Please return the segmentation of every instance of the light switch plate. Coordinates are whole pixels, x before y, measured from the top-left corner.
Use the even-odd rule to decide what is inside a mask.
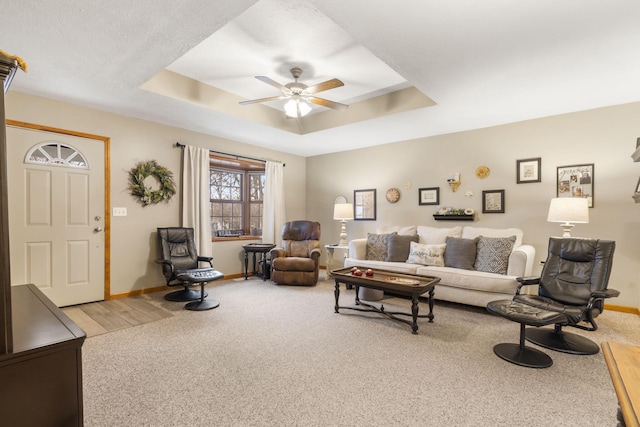
[[[113,216],[127,216],[127,208],[125,207],[114,207],[113,210]]]

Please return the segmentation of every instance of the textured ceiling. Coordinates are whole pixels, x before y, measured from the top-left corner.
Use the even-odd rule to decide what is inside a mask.
[[[29,64],[29,73],[16,75],[11,89],[305,156],[333,152],[619,104],[640,101],[640,3],[636,0],[481,0],[405,0],[401,2],[362,0],[193,0],[186,2],[163,0],[112,0],[108,2],[24,0],[3,5],[3,24],[0,28],[0,49],[22,56]],[[285,120],[278,103],[239,106],[237,101],[278,95],[277,89],[253,78],[262,74],[284,84],[291,81],[289,68],[295,65],[305,70],[300,80],[309,85],[337,77],[346,85],[318,94],[325,98],[352,105],[344,114],[320,107],[302,120]],[[198,97],[177,93],[177,82],[185,83]]]

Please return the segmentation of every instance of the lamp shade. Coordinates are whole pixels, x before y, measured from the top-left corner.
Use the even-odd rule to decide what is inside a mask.
[[[353,206],[351,203],[338,203],[334,205],[334,220],[350,220],[354,219]]]
[[[547,221],[549,222],[572,223],[589,223],[589,210],[587,198],[569,197],[563,198],[552,198],[550,204]]]

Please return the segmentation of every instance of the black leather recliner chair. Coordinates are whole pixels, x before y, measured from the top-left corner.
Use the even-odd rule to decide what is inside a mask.
[[[588,338],[561,330],[565,325],[589,331],[597,331],[597,325],[594,319],[604,310],[604,299],[619,296],[619,291],[608,288],[616,242],[606,240],[552,237],[549,241],[548,256],[540,278],[518,278],[520,284],[513,299],[490,302],[487,306],[488,311],[521,324],[520,344],[505,343],[496,345],[493,350],[498,356],[510,362],[530,367],[547,367],[552,365],[551,357],[538,350],[524,346],[524,340],[557,351],[575,354],[595,354],[599,352],[599,346]],[[538,295],[520,295],[521,286],[538,284]],[[537,327],[554,324],[554,329]],[[525,325],[536,327],[525,329]]]
[[[185,302],[192,301],[185,305],[185,309],[200,311],[214,308],[218,306],[219,302],[211,300],[205,300],[207,294],[204,289],[206,283],[223,278],[223,274],[213,268],[211,257],[198,256],[196,248],[193,228],[175,227],[157,228],[157,242],[158,258],[156,262],[161,264],[167,286],[183,286],[184,289],[167,294],[164,298],[169,301]],[[191,289],[190,286],[199,284],[201,288],[199,292]],[[202,268],[198,267],[202,261],[208,263],[209,267]]]

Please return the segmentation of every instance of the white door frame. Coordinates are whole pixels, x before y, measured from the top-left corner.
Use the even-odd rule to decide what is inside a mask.
[[[110,228],[111,230],[110,217],[110,138],[108,137],[52,127],[6,119],[6,125],[20,128],[29,129],[71,136],[79,137],[91,140],[101,141],[104,145],[104,214],[104,300],[110,299]]]

